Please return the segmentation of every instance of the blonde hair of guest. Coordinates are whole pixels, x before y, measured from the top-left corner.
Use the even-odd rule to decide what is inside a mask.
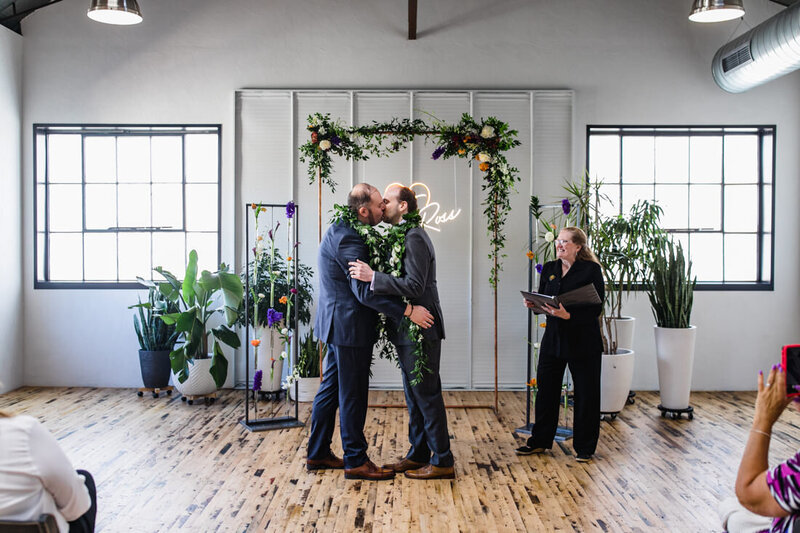
[[[562,228],[562,231],[567,231],[572,235],[571,239],[573,243],[580,246],[580,249],[577,253],[576,258],[577,260],[590,261],[600,264],[597,257],[587,244],[587,235],[582,228],[571,226]]]

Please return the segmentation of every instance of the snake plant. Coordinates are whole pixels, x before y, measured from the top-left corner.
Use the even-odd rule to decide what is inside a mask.
[[[691,261],[686,262],[683,249],[680,243],[675,244],[671,241],[664,241],[652,252],[650,273],[645,286],[657,326],[665,328],[689,328],[693,302],[693,292],[696,285],[696,276],[692,279],[691,270],[692,265]]]

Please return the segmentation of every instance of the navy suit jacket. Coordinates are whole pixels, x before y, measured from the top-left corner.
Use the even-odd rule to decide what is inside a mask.
[[[421,305],[427,308],[434,318],[434,323],[432,327],[422,330],[423,336],[426,340],[441,340],[445,338],[444,327],[436,280],[436,262],[434,248],[427,233],[421,228],[411,228],[406,234],[405,241],[405,253],[403,259],[403,276],[398,278],[386,273],[374,272],[373,290],[376,294],[395,295],[407,297],[412,305]],[[391,340],[396,344],[408,344],[412,343],[402,331],[396,321],[389,320],[387,326],[390,332]]]
[[[319,292],[318,307],[315,322],[315,330],[319,339],[328,344],[343,346],[362,347],[371,346],[377,339],[376,327],[379,312],[396,321],[401,320],[407,305],[398,297],[379,296],[369,289],[369,283],[361,282],[350,277],[348,262],[358,259],[369,263],[369,252],[362,239],[355,230],[345,223],[340,221],[330,226],[323,237],[318,252]]]

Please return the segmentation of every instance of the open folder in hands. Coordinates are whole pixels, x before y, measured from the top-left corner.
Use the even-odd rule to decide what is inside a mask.
[[[536,313],[546,313],[542,306],[547,305],[551,307],[558,308],[560,303],[566,308],[580,306],[601,304],[602,302],[593,284],[589,284],[567,292],[557,296],[550,296],[534,292],[520,291],[526,300],[533,303],[535,307],[532,310]]]

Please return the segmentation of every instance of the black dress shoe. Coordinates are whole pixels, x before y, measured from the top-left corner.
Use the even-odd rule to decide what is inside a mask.
[[[544,453],[547,450],[544,448],[536,448],[526,445],[514,449],[516,454],[522,456],[538,454]]]
[[[576,462],[587,463],[592,461],[592,454],[577,454],[576,458]]]

